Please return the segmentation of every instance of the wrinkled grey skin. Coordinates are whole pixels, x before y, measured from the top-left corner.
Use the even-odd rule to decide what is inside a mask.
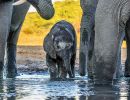
[[[25,3],[21,5],[12,7],[14,6],[12,5],[13,1],[11,0],[1,0],[0,3],[0,77],[1,79],[3,75],[4,63],[5,51],[7,52],[6,61],[6,63],[7,77],[11,78],[16,76],[17,72],[16,67],[16,49],[17,41],[19,36],[19,32],[23,23],[25,16],[28,10],[30,5],[29,3]],[[40,13],[42,17],[46,19],[50,19],[54,14],[54,10],[53,6],[51,2],[52,1],[48,2],[49,0],[37,0],[36,6],[34,2],[30,0],[29,2],[37,7],[38,12]],[[39,8],[39,4],[40,5],[42,1],[46,2],[45,3],[44,7]],[[40,12],[40,11],[44,11],[45,12]],[[46,16],[43,16],[44,15]]]
[[[126,36],[127,44],[127,56],[125,72],[125,76],[129,76],[130,74],[130,60],[129,52],[130,54],[129,45],[130,32],[129,34],[130,26],[130,1],[128,0],[99,0],[96,11],[95,22],[95,40],[94,51],[95,55],[94,70],[94,77],[95,83],[99,83],[99,84],[104,81],[104,82],[108,82],[112,83],[113,78],[115,71],[116,70],[118,66],[118,62],[120,58],[121,46],[121,45],[125,35]]]
[[[84,76],[86,73],[86,67],[87,65],[87,69],[89,78],[94,79],[95,83],[98,84],[107,83],[112,82],[113,78],[118,78],[122,76],[121,59],[121,45],[124,38],[124,36],[126,36],[127,46],[127,57],[125,69],[125,76],[129,76],[130,74],[130,70],[129,51],[129,37],[130,23],[129,19],[130,11],[130,5],[129,0],[81,0],[81,6],[83,10],[83,14],[81,26],[81,38],[80,57],[80,75]]]
[[[54,25],[44,40],[44,49],[46,52],[46,59],[47,65],[49,69],[50,75],[50,79],[62,78],[62,79],[66,78],[66,77],[68,73],[70,78],[76,77],[75,76],[75,67],[74,69],[76,54],[76,35],[75,31],[73,27],[69,22],[63,20],[61,21],[60,21]],[[66,44],[68,45],[63,45]]]
[[[80,40],[80,63],[79,72],[81,76],[84,76],[86,73],[87,70],[88,76],[91,79],[93,79],[93,75],[92,70],[94,65],[93,64],[93,59],[94,45],[95,31],[94,27],[95,29],[95,14],[97,5],[99,0],[80,0],[81,7],[83,12],[81,23],[81,27],[80,32],[81,33]],[[120,57],[118,62],[119,62],[118,66],[119,66],[115,72],[114,77],[114,78],[118,78],[122,76],[123,76],[123,74],[121,66],[121,59]]]
[[[92,78],[92,65],[93,67],[92,63],[93,55],[92,57],[93,53],[94,45],[95,29],[94,31],[95,23],[95,14],[96,8],[98,1],[99,0],[80,0],[80,3],[82,10],[83,13],[81,21],[80,36],[80,54],[79,59],[80,57],[79,67],[80,65],[79,69],[79,73],[81,76],[85,76],[87,70],[88,74],[88,77],[91,78]]]

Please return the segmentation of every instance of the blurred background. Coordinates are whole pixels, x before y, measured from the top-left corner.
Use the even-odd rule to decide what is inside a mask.
[[[55,13],[54,17],[50,20],[45,20],[40,17],[36,11],[35,8],[34,8],[31,6],[26,16],[26,18],[23,25],[20,35],[18,43],[18,45],[27,46],[42,46],[44,37],[45,37],[53,25],[57,22],[61,20],[65,20],[71,22],[74,26],[77,33],[77,38],[78,44],[79,46],[79,42],[80,34],[79,36],[80,28],[80,23],[82,12],[80,6],[80,0],[53,0],[54,7],[55,9]]]

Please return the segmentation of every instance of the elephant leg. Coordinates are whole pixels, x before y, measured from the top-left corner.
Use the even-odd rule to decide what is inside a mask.
[[[107,9],[105,8],[110,9],[111,6],[106,7],[104,6],[109,5],[105,3],[101,3],[104,1],[102,0],[101,0],[102,2],[98,3],[97,10],[96,8],[95,25],[95,36],[94,53],[95,57],[93,73],[94,73],[94,80],[95,84],[112,84],[114,74],[118,65],[119,58],[120,54],[120,49],[122,44],[123,38],[123,33],[119,31],[120,29],[118,21],[117,15],[113,16],[115,15],[111,12],[113,10],[105,10]],[[110,1],[108,1],[109,3],[110,5],[111,4]]]
[[[58,78],[60,77],[60,72],[61,68],[58,63],[58,74],[57,72],[58,76],[57,74]]]
[[[9,27],[11,22],[12,10],[12,6],[13,8],[12,3],[13,2],[6,2],[2,3],[1,1],[0,6],[0,78],[4,77],[3,76],[3,70],[4,62],[5,50],[7,38],[9,31]]]
[[[118,63],[119,59],[118,61],[120,54],[120,50],[119,50],[121,46],[121,42],[120,39],[116,39],[117,35],[118,34],[113,34],[117,32],[108,32],[108,31],[113,29],[111,28],[110,28],[110,29],[103,32],[104,33],[100,32],[100,34],[97,30],[96,34],[95,39],[95,46],[94,50],[95,56],[94,70],[94,78],[95,84],[111,84],[113,79],[114,73],[116,72],[117,66],[119,69]],[[101,26],[99,29],[101,30],[105,28],[106,27]]]
[[[16,48],[17,44],[17,43],[20,31],[24,20],[27,12],[29,8],[29,4],[27,3],[25,3],[25,4],[13,7],[13,11],[12,15],[11,24],[10,30],[7,42],[7,60],[8,58],[7,65],[7,76],[8,78],[12,78],[16,76],[17,72],[16,65],[16,58],[17,46]]]
[[[61,71],[60,78],[65,79],[67,76],[67,72],[66,68],[62,66],[61,69]]]
[[[126,29],[126,36],[127,50],[127,56],[125,64],[125,75],[126,77],[130,77],[130,18],[127,22],[126,27],[125,31]]]
[[[63,62],[59,60],[58,63],[58,70],[59,78],[65,79],[67,75],[67,71],[66,70],[63,66]]]
[[[89,60],[88,56],[92,56],[90,55],[91,53],[89,51],[89,46],[91,45],[92,46],[90,43],[90,39],[92,32],[91,34],[93,27],[92,29],[90,25],[88,25],[87,28],[82,28],[82,25],[81,28],[80,45],[80,57],[79,55],[80,62],[79,63],[80,65],[79,69],[80,73],[81,76],[85,76],[87,70],[88,76],[90,79],[92,75],[92,67],[88,66]],[[90,21],[89,23],[91,23]],[[92,50],[91,52],[93,52]]]
[[[116,79],[120,79],[119,78],[124,76],[122,67],[121,62],[121,49],[120,47],[120,52],[118,60],[117,64],[118,62],[116,69],[115,74],[114,72],[114,77],[112,78]]]
[[[76,54],[73,55],[71,59],[71,73],[69,73],[69,76],[70,78],[74,78],[75,77],[75,60],[76,60]],[[73,76],[70,76],[73,75]],[[71,74],[72,73],[72,74]]]
[[[93,58],[94,46],[94,42],[95,34],[94,27],[93,25],[92,30],[90,38],[89,45],[88,58],[88,64],[87,68],[88,76],[89,79],[93,79]]]
[[[50,77],[51,80],[56,79],[58,75],[57,76],[57,72],[56,61],[53,59],[47,54],[46,57],[46,62],[49,69]]]
[[[92,37],[94,37],[94,26],[95,20],[94,20],[96,8],[98,1],[99,0],[81,0],[81,7],[83,11],[83,13],[81,21],[80,37],[80,55],[79,57],[80,61],[79,63],[80,67],[79,68],[79,72],[81,76],[85,76],[86,72],[86,69],[88,73],[88,77],[91,78],[92,74],[92,67],[91,67],[88,65],[89,61],[89,59],[92,59],[87,57],[90,56],[91,52],[90,54],[89,49],[91,46],[92,48],[94,44],[93,39],[89,39]],[[92,41],[92,45],[91,43]],[[93,50],[92,51],[93,53]]]

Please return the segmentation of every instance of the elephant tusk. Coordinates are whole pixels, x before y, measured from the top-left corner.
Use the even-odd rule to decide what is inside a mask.
[[[12,5],[17,6],[15,5],[20,5],[26,2],[28,0],[20,0],[18,1],[13,3]]]

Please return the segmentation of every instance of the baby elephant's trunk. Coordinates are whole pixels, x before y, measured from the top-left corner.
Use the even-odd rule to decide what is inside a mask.
[[[74,77],[73,76],[72,70],[71,68],[71,64],[70,60],[71,62],[71,57],[67,56],[69,57],[65,57],[63,60],[64,66],[66,69],[67,73],[68,73],[70,78]]]
[[[64,67],[65,67],[67,71],[71,71],[71,68],[69,59],[64,59]]]

